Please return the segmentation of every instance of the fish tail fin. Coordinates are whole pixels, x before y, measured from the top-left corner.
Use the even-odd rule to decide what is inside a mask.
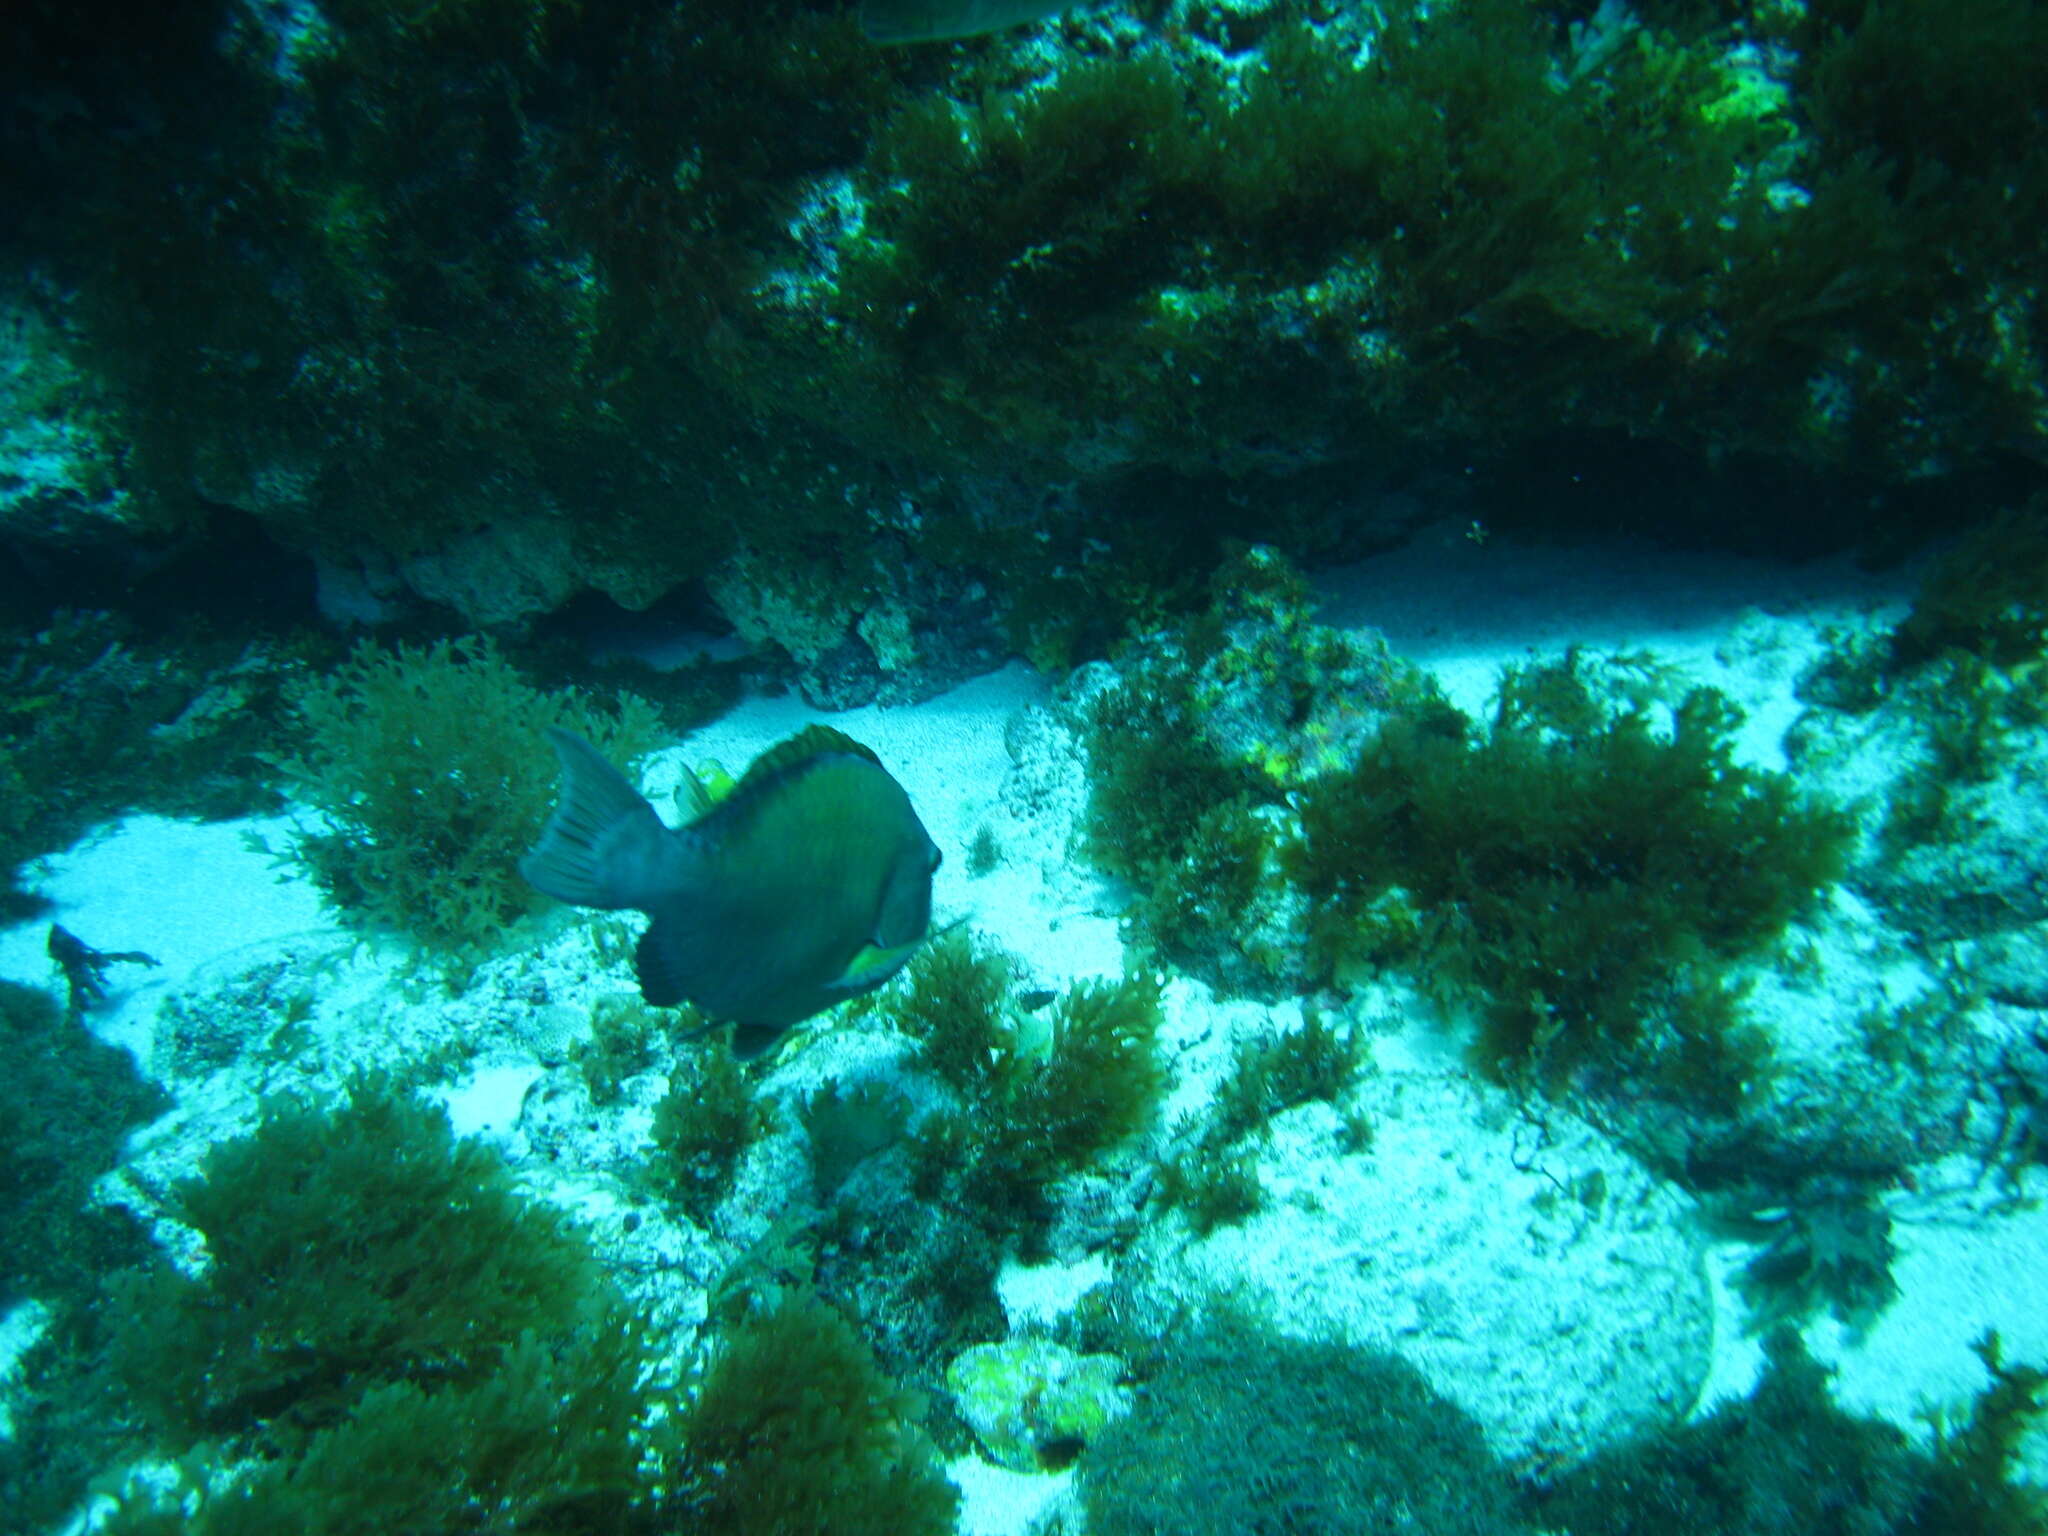
[[[572,732],[552,727],[547,732],[561,763],[562,779],[558,803],[533,849],[518,864],[523,878],[545,894],[576,905],[605,909],[642,906],[657,895],[671,837],[646,799],[590,743]]]

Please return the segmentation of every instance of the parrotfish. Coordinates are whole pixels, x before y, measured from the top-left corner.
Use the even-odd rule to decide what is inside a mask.
[[[539,890],[566,902],[599,909],[639,909],[652,919],[636,950],[636,969],[645,1000],[660,1007],[690,1001],[713,1020],[734,1022],[733,1051],[748,1058],[769,1049],[788,1028],[850,997],[875,989],[901,969],[929,933],[932,877],[942,857],[901,786],[869,748],[829,726],[812,726],[761,754],[732,787],[716,799],[692,781],[695,819],[670,830],[647,800],[583,738],[562,729],[549,730],[563,773],[559,804],[520,871]]]
[[[861,10],[861,26],[868,39],[881,44],[905,44],[967,38],[1040,20],[1071,8],[1076,0],[864,0]]]

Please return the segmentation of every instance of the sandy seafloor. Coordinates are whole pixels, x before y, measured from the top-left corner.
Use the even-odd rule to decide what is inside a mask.
[[[1557,1458],[1749,1390],[1761,1359],[1728,1275],[1752,1250],[1705,1236],[1686,1194],[1657,1180],[1593,1128],[1553,1111],[1539,1145],[1508,1097],[1464,1068],[1456,1026],[1391,992],[1356,1003],[1373,1028],[1374,1071],[1358,1092],[1376,1127],[1368,1152],[1344,1152],[1332,1108],[1314,1103],[1280,1116],[1260,1157],[1268,1207],[1250,1222],[1197,1240],[1177,1214],[1152,1219],[1127,1251],[1010,1273],[1003,1291],[1016,1333],[1031,1333],[1119,1263],[1140,1266],[1140,1289],[1198,1298],[1226,1290],[1262,1303],[1280,1328],[1398,1349],[1477,1420],[1509,1458]],[[280,846],[287,822],[195,824],[138,816],[108,827],[30,871],[60,921],[99,947],[149,952],[161,968],[116,970],[114,998],[89,1024],[172,1088],[177,1107],[138,1135],[103,1193],[143,1208],[216,1139],[248,1129],[262,1090],[339,1081],[349,1069],[467,1036],[476,1055],[444,1094],[459,1130],[496,1141],[533,1186],[607,1230],[621,1203],[605,1169],[632,1157],[661,1084],[640,1085],[602,1137],[563,1128],[560,1040],[591,996],[631,988],[630,976],[598,973],[576,918],[565,913],[454,998],[405,977],[400,952],[362,944],[330,923],[312,887],[264,855],[248,834]],[[1903,613],[1914,573],[1871,576],[1844,562],[1794,566],[1626,547],[1525,547],[1441,527],[1396,553],[1320,577],[1327,623],[1377,630],[1470,710],[1482,708],[1504,663],[1586,648],[1652,652],[1732,696],[1749,714],[1740,755],[1759,766],[1783,767],[1782,736],[1801,708],[1791,689],[1830,627],[1863,628]],[[647,768],[648,792],[665,808],[682,758],[739,764],[815,718],[870,744],[903,782],[943,850],[935,910],[1014,952],[1032,986],[1121,971],[1117,893],[1068,852],[1082,764],[1045,725],[1048,683],[1016,663],[921,705],[823,716],[792,696],[750,700]],[[1963,1405],[1986,1378],[1970,1343],[1995,1326],[2012,1362],[2048,1363],[2048,1211],[2028,1204],[2048,1189],[2048,1167],[2026,1169],[2018,1200],[1966,1155],[1918,1169],[1918,1190],[1891,1193],[1899,1296],[1860,1338],[1825,1316],[1805,1326],[1844,1406],[1889,1418],[1924,1440],[1923,1410]],[[1815,940],[1826,960],[1793,1017],[1847,1017],[1877,993],[1917,984],[1871,910],[1844,894]],[[1169,987],[1166,1045],[1178,1077],[1167,1122],[1207,1096],[1240,1033],[1268,1027],[1267,1010],[1177,978]],[[195,1012],[231,1019],[260,979],[273,996],[282,977],[312,998],[310,1055],[296,1059],[191,1037]],[[1062,1499],[1070,1473],[1025,1475],[962,1458],[963,1531],[1023,1532]],[[887,1070],[898,1049],[834,1029],[828,1015],[774,1073],[770,1093]],[[700,1316],[707,1242],[680,1222],[642,1240],[668,1244],[678,1325]],[[793,1162],[770,1146],[749,1161],[720,1223],[765,1222]],[[0,934],[0,976],[54,986],[41,920]],[[1610,1194],[1597,1212],[1543,1197],[1598,1169]],[[1004,850],[1000,868],[971,878],[964,850],[985,826]],[[2048,1452],[2036,1435],[2025,1470],[2048,1481]],[[14,1348],[35,1323],[31,1307],[8,1322]],[[1780,1033],[1780,1051],[1800,1052],[1796,1021]],[[171,1001],[202,1004],[172,1030]]]

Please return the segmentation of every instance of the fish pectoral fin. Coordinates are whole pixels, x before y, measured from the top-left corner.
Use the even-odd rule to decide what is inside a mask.
[[[825,991],[853,994],[878,986],[896,973],[920,947],[941,937],[964,924],[968,919],[964,916],[904,944],[887,946],[872,942],[858,951],[840,977],[826,984]]]
[[[679,925],[657,918],[641,935],[636,945],[635,966],[644,999],[654,1007],[676,1007],[688,998],[691,990],[691,956],[678,952],[677,936]]]
[[[906,944],[886,947],[870,943],[857,952],[839,977],[825,984],[825,990],[836,993],[855,994],[877,987],[896,973],[923,942],[922,938]]]
[[[725,925],[671,910],[656,913],[635,947],[635,966],[644,999],[653,1006],[668,1007],[687,1001],[699,1007],[709,1018],[730,1020],[745,1010],[756,951]]]

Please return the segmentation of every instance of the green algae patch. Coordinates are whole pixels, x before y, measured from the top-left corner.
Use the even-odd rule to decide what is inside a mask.
[[[1377,646],[1314,622],[1310,588],[1288,560],[1266,546],[1242,549],[1217,571],[1205,609],[1123,652],[1113,681],[1068,708],[1089,759],[1088,800],[1081,826],[1082,847],[1092,862],[1134,891],[1126,934],[1146,953],[1233,991],[1264,996],[1292,991],[1310,980],[1303,966],[1305,911],[1284,866],[1283,851],[1296,835],[1291,796],[1304,785],[1348,762],[1390,708],[1429,711],[1435,693],[1427,680]]]
[[[995,1284],[1006,1255],[1045,1256],[1069,1191],[1136,1172],[1171,1079],[1162,1044],[1162,982],[1150,973],[1080,982],[1061,995],[1015,991],[1013,959],[962,929],[945,935],[922,951],[889,986],[852,1006],[914,1043],[901,1068],[919,1090],[902,1093],[883,1083],[829,1084],[812,1093],[802,1111],[811,1143],[813,1188],[825,1208],[815,1271],[820,1290],[857,1317],[890,1369],[929,1386],[964,1346],[1005,1332]],[[876,1152],[876,1176],[848,1174]]]
[[[219,1145],[171,1191],[170,1212],[204,1240],[209,1263],[195,1276],[161,1258],[114,1293],[112,1360],[163,1454],[178,1459],[185,1487],[125,1506],[114,1530],[181,1529],[216,1536],[265,1528],[330,1533],[376,1529],[457,1529],[488,1507],[503,1531],[611,1528],[650,1491],[640,1466],[646,1336],[576,1226],[550,1208],[524,1198],[497,1152],[454,1138],[444,1113],[376,1079],[360,1080],[332,1110],[273,1099],[253,1133]]]
[[[653,1146],[644,1176],[646,1184],[697,1222],[707,1225],[717,1202],[728,1193],[741,1158],[766,1126],[766,1112],[753,1096],[746,1065],[735,1059],[719,1035],[679,1059],[665,1094],[655,1103],[650,1131]],[[700,1020],[692,1008],[677,1033],[685,1036]]]
[[[1111,1426],[1081,1462],[1080,1491],[1095,1536],[1144,1536],[1167,1529],[1193,1536],[1240,1536],[1246,1532],[1418,1530],[1449,1536],[1502,1536],[1526,1532],[1505,1470],[1491,1455],[1477,1423],[1431,1389],[1417,1370],[1399,1357],[1280,1337],[1233,1316],[1193,1324],[1168,1341],[1131,1414]]]
[[[962,1418],[971,1426],[992,1459],[1011,1470],[1026,1472],[1056,1470],[1070,1463],[1107,1425],[1130,1410],[1131,1390],[1121,1384],[1125,1362],[1112,1355],[1079,1353],[1047,1340],[1014,1339],[973,1346],[955,1358],[947,1368],[946,1381]]]
[[[919,1425],[923,1401],[885,1376],[862,1341],[838,1314],[815,1300],[789,1297],[730,1327],[715,1346],[681,1421],[686,1451],[679,1474],[695,1533],[832,1532],[847,1536],[951,1536],[959,1501],[931,1442]]]
[[[1331,969],[1341,969],[1356,931],[1373,943],[1372,903],[1398,887],[1427,918],[1420,959],[1440,993],[1478,995],[1481,1027],[1476,1064],[1505,1081],[1559,1089],[1583,1069],[1624,1067],[1726,1111],[1737,1106],[1764,1067],[1765,1042],[1738,1022],[1727,966],[1772,940],[1844,871],[1852,828],[1847,815],[1807,801],[1787,776],[1737,764],[1731,742],[1741,716],[1721,694],[1698,688],[1672,707],[1665,730],[1648,709],[1619,702],[1590,723],[1529,705],[1529,679],[1510,680],[1490,732],[1451,717],[1427,726],[1391,720],[1348,770],[1316,781],[1301,796],[1302,839],[1290,856],[1316,915],[1315,943]]]
[[[608,710],[571,691],[548,693],[533,687],[486,637],[386,649],[366,640],[333,672],[303,682],[292,700],[305,738],[301,754],[279,765],[294,791],[324,817],[326,827],[300,832],[292,849],[345,921],[407,933],[428,949],[460,957],[490,949],[513,921],[539,908],[544,901],[518,874],[518,861],[537,836],[553,803],[557,773],[544,733],[549,726],[575,731],[620,759],[644,753],[665,739],[654,707],[625,693]]]
[[[1735,967],[1762,951],[1846,869],[1852,818],[1806,797],[1788,776],[1740,764],[1733,753],[1741,712],[1713,689],[1686,689],[1673,670],[1646,656],[1584,657],[1507,671],[1488,726],[1451,707],[1427,677],[1376,647],[1314,623],[1306,589],[1273,552],[1253,549],[1224,571],[1209,610],[1126,651],[1114,680],[1068,708],[1089,755],[1090,789],[1082,845],[1098,866],[1133,888],[1126,929],[1136,945],[1228,992],[1273,999],[1398,968],[1421,978],[1451,1012],[1477,1015],[1476,1064],[1501,1081],[1557,1092],[1593,1073],[1612,1087],[1618,1075],[1725,1114],[1745,1103],[1769,1071],[1767,1039],[1741,1019]]]

